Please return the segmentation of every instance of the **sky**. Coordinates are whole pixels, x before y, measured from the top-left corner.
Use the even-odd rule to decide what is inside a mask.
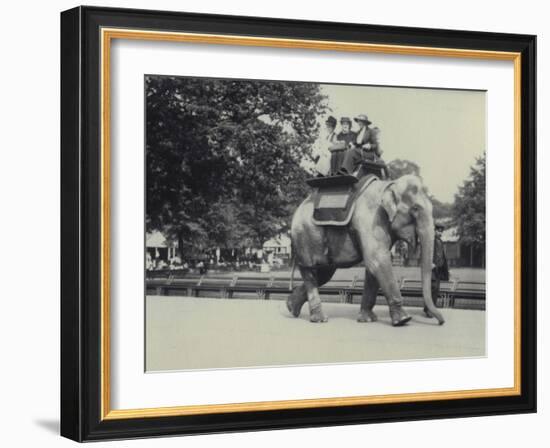
[[[342,116],[352,117],[365,113],[373,123],[371,127],[378,126],[381,132],[380,137],[383,158],[387,163],[394,159],[405,159],[413,161],[420,166],[420,173],[430,193],[443,202],[453,202],[455,193],[469,175],[470,168],[486,149],[486,92],[474,91],[392,87],[336,85],[322,84],[322,91],[328,98],[328,105],[331,111],[321,118],[322,122],[331,114],[339,121]],[[321,141],[317,151],[323,151]],[[323,131],[320,136],[320,141],[326,135]],[[358,129],[355,123],[353,130]],[[336,130],[340,131],[339,124]]]

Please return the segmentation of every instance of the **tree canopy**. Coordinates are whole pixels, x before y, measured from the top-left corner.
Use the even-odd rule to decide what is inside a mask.
[[[391,161],[387,165],[389,178],[394,180],[404,175],[412,174],[420,177],[421,170],[419,165],[412,161],[404,159],[396,159]],[[438,219],[447,218],[452,216],[452,204],[442,202],[433,195],[429,193],[427,186],[424,185],[424,189],[430,198],[433,208],[433,215],[434,219]]]
[[[479,247],[484,246],[486,239],[486,155],[485,152],[481,157],[477,158],[475,164],[471,167],[469,178],[465,180],[455,197],[453,208],[454,219],[457,225],[457,232],[462,241]]]
[[[409,174],[413,174],[420,177],[420,167],[416,163],[409,160],[401,159],[396,159],[391,161],[387,165],[389,178],[394,180],[404,175]]]
[[[453,205],[449,203],[443,202],[439,200],[434,196],[430,194],[430,199],[432,203],[433,211],[433,219],[437,220],[445,218],[452,218],[453,214]]]
[[[319,133],[317,118],[327,108],[319,84],[266,81],[232,80],[162,76],[147,76],[145,80],[146,108],[146,230],[158,229],[170,238],[178,239],[183,248],[241,247],[261,245],[266,240],[287,229],[292,210],[308,194],[304,181],[308,176],[300,162],[305,157],[311,157],[312,147]]]

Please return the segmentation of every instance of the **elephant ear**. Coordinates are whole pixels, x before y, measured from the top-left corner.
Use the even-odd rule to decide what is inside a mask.
[[[393,182],[388,184],[383,191],[382,195],[381,204],[385,210],[388,216],[390,222],[394,222],[393,221],[397,212],[398,206],[398,199],[395,190],[395,186]]]

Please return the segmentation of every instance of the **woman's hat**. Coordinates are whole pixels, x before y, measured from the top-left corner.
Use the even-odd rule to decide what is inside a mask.
[[[329,116],[325,122],[327,124],[333,126],[331,127],[335,127],[337,123],[337,121],[334,116]]]
[[[361,114],[356,117],[353,119],[357,122],[362,121],[368,123],[366,124],[371,124],[372,122],[368,119],[367,115],[363,114]]]
[[[340,119],[340,123],[342,124],[347,123],[351,125],[352,123],[349,117],[343,117]]]

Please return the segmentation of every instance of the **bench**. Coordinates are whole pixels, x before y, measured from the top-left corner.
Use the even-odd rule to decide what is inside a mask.
[[[264,276],[254,277],[244,277],[234,276],[232,283],[228,289],[229,298],[233,298],[234,293],[255,294],[260,299],[267,299],[266,295],[266,291],[269,286],[271,281],[271,277]]]
[[[475,308],[484,308],[484,303],[486,296],[485,290],[486,286],[486,282],[470,281],[465,281],[458,279],[453,279],[449,281],[441,281],[440,286],[440,295],[438,299],[434,298],[434,303],[445,308],[455,308],[457,300],[469,300],[477,302]],[[400,288],[403,296],[414,297],[423,297],[421,280],[405,278],[401,280]]]
[[[170,294],[170,291],[181,293],[183,292],[187,295],[192,295],[192,292],[187,289],[197,284],[201,276],[196,274],[192,274],[181,278],[175,276],[146,278],[146,293],[149,294],[153,293],[157,295],[178,295],[176,294]]]
[[[263,300],[268,300],[274,295],[286,295],[290,293],[290,278],[270,276],[231,276],[186,274],[188,275],[177,276],[146,278],[146,293],[160,295],[185,295],[199,298],[203,292],[217,293],[218,297],[232,299],[236,293],[247,294]],[[485,309],[485,282],[454,280],[448,281],[442,281],[440,285],[440,294],[437,305],[444,307],[451,307]],[[321,295],[338,297],[341,303],[353,303],[354,297],[363,295],[364,278],[356,276],[352,280],[333,279],[318,289]],[[407,305],[421,306],[423,297],[421,280],[402,278],[399,282],[399,287]],[[295,277],[293,283],[294,287],[301,285],[304,281],[299,277]],[[378,299],[382,301],[382,292],[378,290]]]
[[[466,281],[458,280],[456,288],[450,298],[450,302],[449,306],[453,308],[468,308],[485,309],[486,289],[486,285],[484,282]]]
[[[449,281],[441,281],[440,286],[440,294],[439,298],[434,298],[434,304],[444,307],[449,307],[450,303],[449,301],[456,289],[457,283],[456,279]],[[408,297],[414,297],[423,298],[422,283],[420,279],[408,279],[404,278],[401,279],[400,288],[402,295]],[[439,301],[443,301],[440,305]]]

